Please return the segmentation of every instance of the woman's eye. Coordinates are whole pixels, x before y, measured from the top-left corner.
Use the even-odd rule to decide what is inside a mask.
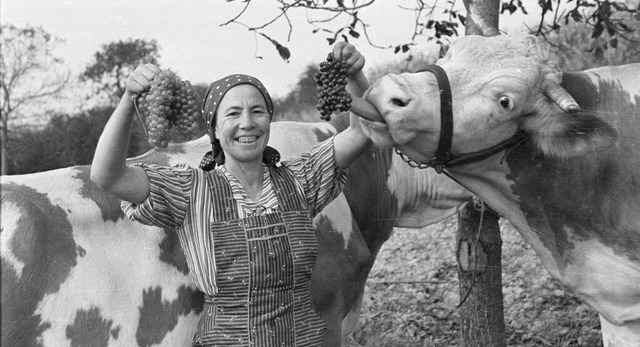
[[[501,107],[508,110],[511,109],[512,105],[511,101],[508,96],[503,96],[499,98],[499,103]]]

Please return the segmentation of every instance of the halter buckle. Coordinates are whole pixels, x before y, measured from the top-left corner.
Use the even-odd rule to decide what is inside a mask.
[[[451,154],[448,152],[441,152],[443,153],[438,153],[432,158],[427,162],[429,167],[431,167],[435,169],[435,170],[438,174],[442,173],[445,166],[451,159]]]

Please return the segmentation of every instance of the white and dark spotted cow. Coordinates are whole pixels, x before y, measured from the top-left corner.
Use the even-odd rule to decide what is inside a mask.
[[[102,191],[89,181],[89,166],[79,166],[28,175],[2,176],[2,218],[1,245],[2,267],[2,346],[189,346],[202,308],[203,296],[189,283],[185,259],[175,232],[131,222],[123,217],[118,200]],[[352,165],[345,192],[315,218],[320,251],[316,270],[312,279],[312,297],[314,305],[328,326],[324,346],[340,346],[341,337],[355,328],[367,276],[382,244],[391,234],[394,226],[422,227],[453,214],[471,194],[446,178],[408,168],[387,150],[372,148]],[[280,150],[285,159],[299,154],[345,127],[344,117],[334,117],[332,123],[304,123],[280,122],[272,124],[271,145]],[[170,164],[184,162],[195,166],[209,147],[208,137],[160,150],[154,150],[131,161]]]
[[[562,75],[547,55],[545,47],[533,38],[467,36],[456,41],[438,64],[446,73],[451,84],[453,124],[451,154],[456,158],[496,146],[518,133],[523,134],[523,142],[475,162],[449,167],[448,172],[510,222],[534,248],[549,273],[600,313],[604,345],[640,347],[640,64],[600,68]],[[435,75],[429,72],[384,76],[369,89],[367,97],[384,119],[366,123],[369,134],[378,144],[393,145],[415,161],[422,162],[433,157],[439,144],[441,121],[440,91]],[[583,109],[573,113],[564,112],[558,105],[570,105],[571,98],[549,99],[559,81]]]

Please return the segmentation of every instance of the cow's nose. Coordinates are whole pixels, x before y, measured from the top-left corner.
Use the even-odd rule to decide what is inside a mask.
[[[391,99],[391,104],[398,107],[405,107],[409,105],[410,103],[410,99],[394,98],[396,97],[392,98]]]

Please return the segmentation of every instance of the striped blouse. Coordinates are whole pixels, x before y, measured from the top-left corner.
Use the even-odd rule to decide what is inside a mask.
[[[208,172],[183,164],[168,167],[149,164],[134,164],[143,167],[149,178],[150,194],[146,201],[138,205],[123,201],[122,208],[127,217],[144,224],[176,229],[181,239],[189,248],[189,252],[197,252],[207,247],[199,247],[199,242],[209,242],[197,230],[207,230],[211,216],[191,208],[191,199],[207,199],[211,201],[211,190],[205,178]],[[290,161],[284,161],[280,164],[291,170],[298,181],[298,188],[308,201],[312,218],[334,199],[338,196],[344,186],[348,172],[348,168],[338,168],[335,164],[332,137],[316,145],[310,152]],[[251,201],[240,183],[223,166],[216,169],[221,171],[230,183],[234,201],[244,217],[257,213],[269,213],[278,209],[278,203],[268,167],[263,164],[263,184],[262,195],[259,202]],[[216,284],[211,282],[215,280],[215,269],[205,269],[198,265],[189,263],[191,276],[200,290],[209,295],[215,295],[217,291]],[[206,254],[205,258],[213,258],[212,254]]]

